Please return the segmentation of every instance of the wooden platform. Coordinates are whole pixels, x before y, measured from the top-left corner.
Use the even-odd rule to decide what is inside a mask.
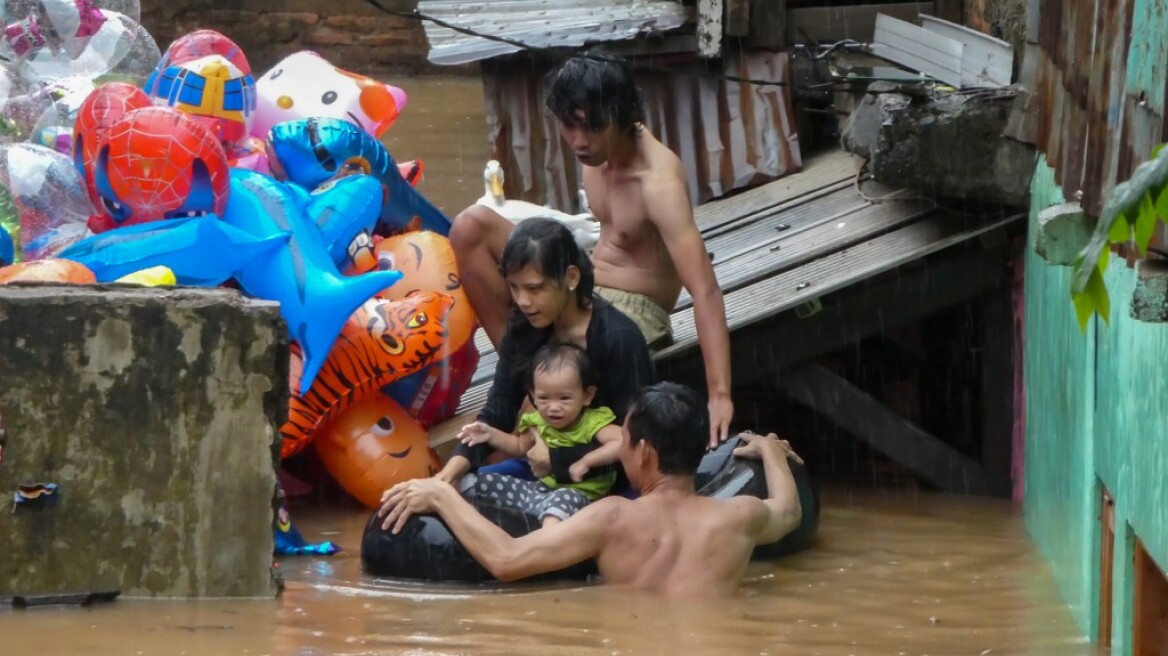
[[[807,160],[803,171],[727,199],[711,202],[695,209],[695,218],[712,256],[715,272],[724,293],[728,325],[732,333],[836,291],[1005,225],[1019,217],[970,217],[953,215],[935,207],[931,201],[870,182],[861,182],[857,191],[856,172],[860,162],[847,153],[836,150]],[[482,357],[470,388],[461,400],[457,416],[429,431],[431,444],[436,448],[453,440],[461,426],[473,419],[483,404],[498,357],[481,330],[475,336]],[[689,354],[698,347],[691,298],[684,291],[672,315],[674,345],[654,355],[659,364]],[[735,352],[735,378],[740,359]]]

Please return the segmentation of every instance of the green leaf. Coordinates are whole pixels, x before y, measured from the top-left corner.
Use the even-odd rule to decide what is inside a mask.
[[[1109,324],[1110,314],[1110,303],[1109,294],[1105,285],[1101,271],[1096,267],[1091,273],[1087,287],[1084,292],[1072,292],[1072,299],[1080,331],[1085,333],[1089,322],[1092,316],[1098,313],[1105,322]]]
[[[1111,253],[1110,247],[1103,250],[1100,254],[1097,266],[1098,272],[1106,272],[1109,265],[1109,261]]]
[[[1109,324],[1110,310],[1110,305],[1109,294],[1103,280],[1102,274],[1097,268],[1092,274],[1087,286],[1086,293],[1091,297],[1094,308],[1100,315],[1105,322]]]
[[[1158,198],[1155,203],[1155,210],[1159,217],[1168,224],[1168,186],[1166,186],[1160,193]]]
[[[1158,156],[1160,152],[1168,143],[1168,142],[1164,143],[1161,143],[1155,146],[1151,152],[1150,158],[1154,159]]]
[[[1085,292],[1083,293],[1072,293],[1072,298],[1076,315],[1081,332],[1085,333],[1089,321],[1095,310],[1093,297]]]
[[[1116,226],[1121,217],[1135,216],[1143,197],[1150,192],[1157,192],[1168,185],[1168,148],[1157,150],[1155,156],[1136,167],[1130,179],[1117,185],[1107,197],[1094,232],[1085,250],[1084,266],[1077,269],[1072,279],[1072,290],[1075,294],[1084,292],[1091,274],[1108,242],[1114,243],[1118,240],[1110,239],[1114,231],[1120,236],[1118,241],[1130,240],[1130,224],[1125,232],[1122,226]]]
[[[1141,256],[1146,256],[1148,246],[1155,230],[1157,222],[1157,217],[1156,210],[1153,204],[1151,194],[1146,194],[1141,204],[1135,227],[1135,241]]]
[[[1125,243],[1131,240],[1131,226],[1125,215],[1121,214],[1116,217],[1108,233],[1108,242],[1112,244]]]

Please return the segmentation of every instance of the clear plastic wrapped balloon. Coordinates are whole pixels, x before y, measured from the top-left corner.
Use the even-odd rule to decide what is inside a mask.
[[[36,140],[35,130],[39,124],[47,124],[58,116],[67,116],[68,108],[58,107],[57,97],[52,90],[43,86],[20,84],[10,85],[13,92],[7,95],[0,93],[0,143],[15,143]]]
[[[105,2],[98,0],[3,0],[4,38],[0,39],[0,54],[17,61],[33,75],[45,81],[51,81],[72,75],[98,76],[114,71],[132,52],[141,35],[146,34],[148,41],[145,49],[157,51],[157,46],[138,22],[140,12],[135,2]],[[130,15],[106,6],[113,4],[129,10]],[[137,52],[132,59],[142,60],[146,56]]]
[[[7,193],[6,202],[0,202],[0,216],[14,212],[19,218],[19,246],[25,260],[36,260],[51,257],[89,234],[85,223],[93,211],[80,177],[68,156],[40,145],[20,143],[0,146],[0,184]]]

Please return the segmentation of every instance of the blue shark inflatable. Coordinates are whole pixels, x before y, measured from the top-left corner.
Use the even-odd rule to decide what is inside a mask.
[[[311,190],[333,178],[347,167],[355,167],[358,173],[370,174],[383,185],[385,192],[377,232],[381,234],[389,234],[413,228],[417,217],[417,227],[447,236],[452,222],[403,178],[390,154],[383,144],[359,127],[347,121],[328,118],[306,118],[278,124],[271,129],[268,141],[274,161],[269,162],[274,173],[283,172],[289,181]]]
[[[307,393],[344,323],[365,300],[400,280],[402,273],[395,271],[380,271],[349,277],[340,274],[321,240],[321,233],[305,216],[295,196],[280,183],[264,175],[243,169],[232,169],[231,174],[231,196],[223,217],[224,222],[261,239],[287,232],[292,234],[285,246],[253,260],[234,276],[244,291],[253,297],[278,301],[292,338],[299,343],[304,355],[304,368],[299,394]]]
[[[111,282],[131,273],[156,266],[166,266],[174,272],[178,284],[193,286],[216,286],[232,278],[236,272],[264,254],[271,253],[285,245],[291,235],[283,231],[275,231],[259,237],[218,220],[213,216],[163,220],[125,226],[100,233],[77,242],[61,252],[58,257],[78,262],[92,270],[98,282]]]
[[[375,230],[381,212],[382,186],[378,179],[365,175],[354,175],[328,182],[314,190],[307,196],[304,208],[305,217],[318,227],[323,243],[334,263],[340,271],[344,271],[360,257],[375,261],[371,236]],[[372,266],[366,266],[362,270],[370,270]]]

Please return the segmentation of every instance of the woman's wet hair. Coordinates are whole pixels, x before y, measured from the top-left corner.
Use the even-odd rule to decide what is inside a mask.
[[[545,278],[562,285],[570,266],[576,266],[580,271],[580,280],[575,289],[578,304],[582,309],[590,307],[594,288],[594,276],[591,260],[580,248],[570,230],[560,222],[549,218],[536,217],[522,221],[515,227],[504,248],[500,261],[500,272],[503,277],[517,273],[528,266],[535,266]]]
[[[692,388],[672,382],[662,382],[643,388],[631,405],[627,415],[628,431],[632,445],[645,440],[658,454],[659,469],[662,474],[693,476],[703,458],[709,438],[709,416],[706,401]]]
[[[586,389],[597,384],[589,359],[585,350],[576,344],[564,342],[549,342],[537,350],[532,359],[531,372],[529,383],[529,389],[534,391],[535,373],[546,371],[550,372],[559,370],[563,367],[571,367],[577,371],[583,388]]]
[[[636,135],[637,125],[645,120],[644,102],[628,63],[620,57],[595,51],[570,58],[548,74],[545,80],[547,109],[563,124],[576,127],[584,125],[593,130],[603,130],[614,124],[622,134]],[[577,110],[583,110],[585,118],[582,122],[577,115]]]

